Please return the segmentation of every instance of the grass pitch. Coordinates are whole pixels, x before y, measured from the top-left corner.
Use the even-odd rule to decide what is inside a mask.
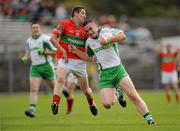
[[[167,104],[163,92],[156,91],[140,91],[140,94],[147,104],[156,122],[156,125],[148,125],[141,115],[137,111],[134,105],[127,98],[127,107],[123,108],[119,106],[118,102],[109,110],[103,108],[100,102],[99,94],[94,94],[98,109],[98,116],[92,116],[88,107],[85,97],[80,93],[75,93],[75,100],[74,104],[73,113],[69,115],[66,115],[66,102],[64,97],[62,98],[60,106],[59,114],[54,116],[51,112],[50,107],[52,99],[52,95],[40,95],[37,107],[36,114],[36,118],[30,118],[25,116],[24,113],[28,106],[28,95],[15,95],[7,96],[1,94],[0,99],[0,131],[180,131],[180,104],[176,104],[174,98],[171,104]]]

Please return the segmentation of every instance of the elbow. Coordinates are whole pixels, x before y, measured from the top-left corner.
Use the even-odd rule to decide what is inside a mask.
[[[117,40],[120,42],[126,40],[127,38],[125,34],[121,32],[118,36],[119,39]]]
[[[121,36],[121,41],[123,41],[127,39],[126,35],[123,33]]]

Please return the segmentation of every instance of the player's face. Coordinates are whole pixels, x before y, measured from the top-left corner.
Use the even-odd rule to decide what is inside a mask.
[[[92,22],[90,23],[89,23],[85,26],[84,27],[85,30],[89,36],[89,37],[94,38],[96,38],[98,35],[98,27],[96,23]]]
[[[167,50],[170,50],[171,49],[171,45],[169,44],[167,44],[166,47]]]
[[[80,24],[84,23],[86,16],[86,11],[83,9],[81,9],[80,12],[75,14],[77,19],[78,19],[78,20]]]
[[[31,28],[32,34],[32,36],[36,36],[40,35],[41,31],[40,26],[39,24],[33,24]]]

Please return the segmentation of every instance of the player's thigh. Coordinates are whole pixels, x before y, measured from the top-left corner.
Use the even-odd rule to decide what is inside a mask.
[[[164,72],[162,72],[161,75],[161,83],[164,84],[169,84],[170,82],[170,78],[168,73]]]
[[[69,71],[68,70],[64,68],[58,67],[56,71],[57,80],[64,81],[65,82],[69,73]]]
[[[114,100],[114,94],[115,96],[113,88],[103,88],[100,90],[100,94],[101,102],[104,104],[111,104]]]
[[[127,76],[123,78],[122,79],[119,83],[120,88],[129,96],[137,96],[138,94],[132,81],[130,77],[128,76]]]
[[[51,89],[53,89],[55,85],[55,80],[45,80],[48,85]]]
[[[42,79],[41,77],[30,77],[30,88],[31,90],[38,91],[40,87]]]
[[[174,72],[170,74],[171,83],[174,84],[178,84],[178,75],[176,71],[174,71]]]

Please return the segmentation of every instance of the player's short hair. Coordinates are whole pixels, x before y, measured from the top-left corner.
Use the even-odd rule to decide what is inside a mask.
[[[81,6],[76,6],[78,7],[74,7],[72,10],[71,15],[73,18],[75,13],[79,13],[81,10],[82,9],[86,10],[85,9],[85,8]]]
[[[31,24],[31,28],[32,26],[32,25],[37,24],[41,25],[40,24],[40,22],[38,21],[33,21]]]
[[[85,22],[83,24],[83,26],[85,26],[90,23],[97,23],[95,21],[91,19],[89,19],[85,20]]]

